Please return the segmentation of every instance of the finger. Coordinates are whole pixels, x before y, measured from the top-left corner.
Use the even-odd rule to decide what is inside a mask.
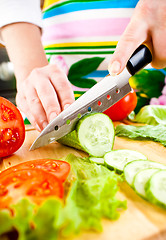
[[[41,131],[41,130],[36,122],[34,117],[32,117],[34,116],[30,114],[30,110],[26,101],[26,98],[20,94],[18,93],[17,92],[16,99],[16,103],[18,108],[25,114],[27,118],[30,122],[33,127],[39,131]]]
[[[26,91],[26,100],[28,104],[28,108],[30,109],[29,115],[30,117],[35,119],[35,121],[41,130],[42,130],[47,126],[48,122],[46,114],[41,102],[34,87],[29,86]]]
[[[36,82],[36,85],[35,85],[38,97],[39,98],[41,102],[47,117],[47,121],[49,122],[57,116],[61,111],[61,109],[58,97],[56,92],[52,84],[48,78],[48,76],[46,77],[42,77],[44,78],[40,79],[40,82]]]
[[[166,67],[166,35],[166,28],[164,29],[163,27],[162,30],[159,26],[159,28],[152,32],[152,38],[153,50],[152,54],[153,56],[153,60],[151,65],[155,68],[159,68],[158,69]]]
[[[148,39],[148,28],[146,22],[141,19],[138,15],[134,15],[123,34],[118,43],[115,51],[111,58],[108,68],[109,71],[111,75],[119,74],[125,67],[127,63],[127,62],[133,53],[138,47],[140,45],[146,40]]]
[[[74,94],[70,83],[65,73],[60,70],[62,69],[59,69],[51,75],[51,81],[58,95],[59,100],[61,105],[62,110],[63,110],[69,106],[69,105],[73,103],[75,99],[74,98]]]

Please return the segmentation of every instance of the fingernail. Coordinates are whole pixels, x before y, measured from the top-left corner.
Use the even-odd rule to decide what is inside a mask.
[[[121,66],[120,62],[116,61],[114,61],[108,68],[108,70],[111,76],[114,76],[118,74],[120,70]]]
[[[64,110],[70,106],[70,104],[66,104],[64,107]]]

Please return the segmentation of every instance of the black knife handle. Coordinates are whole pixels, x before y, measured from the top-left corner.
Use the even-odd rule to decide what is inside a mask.
[[[152,61],[152,55],[150,51],[146,46],[142,44],[142,45],[139,46],[134,52],[130,58],[127,63],[127,66],[126,66],[130,74],[133,75],[137,72],[143,68]]]

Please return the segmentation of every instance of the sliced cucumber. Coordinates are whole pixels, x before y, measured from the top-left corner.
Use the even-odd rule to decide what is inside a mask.
[[[104,155],[104,161],[106,166],[111,169],[115,170],[119,173],[122,173],[125,165],[129,162],[133,161],[134,160],[141,160],[139,159],[147,160],[147,157],[141,153],[136,151],[124,149],[120,149],[118,150],[114,150],[109,152]]]
[[[115,131],[114,126],[111,119],[106,115],[102,113],[90,113],[85,115],[79,120],[75,130],[72,132],[59,139],[58,140],[59,143],[87,152],[90,156],[99,157],[103,157],[105,153],[112,150],[114,142],[115,136]]]
[[[161,171],[154,173],[149,180],[145,188],[146,194],[147,197],[150,202],[155,204],[166,209],[166,170],[161,170]]]
[[[158,171],[162,171],[161,170],[153,168],[148,168],[150,169],[144,169],[138,172],[135,176],[133,182],[134,189],[138,195],[139,195],[145,199],[147,199],[146,193],[145,191],[145,187],[148,181],[153,174]]]
[[[98,157],[89,157],[90,162],[98,164],[104,165],[104,158]]]
[[[79,142],[83,149],[92,156],[99,157],[103,157],[105,153],[110,151],[112,150],[115,136],[115,133],[114,126],[110,118],[106,115],[102,113],[92,113],[84,116],[80,119],[76,127],[76,129],[78,137]]]
[[[57,140],[57,142],[61,143],[61,144],[69,146],[79,150],[83,150],[82,151],[84,150],[79,143],[76,130],[73,131],[69,133],[63,137]]]
[[[125,165],[124,170],[124,175],[125,179],[129,185],[133,187],[133,180],[135,176],[140,170],[144,169],[151,168],[166,169],[166,166],[162,164],[155,162],[147,160],[137,160],[130,162]]]

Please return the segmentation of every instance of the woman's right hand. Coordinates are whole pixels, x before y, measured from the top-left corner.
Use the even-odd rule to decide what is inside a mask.
[[[74,96],[72,88],[70,83],[66,75],[56,64],[51,64],[43,67],[36,68],[30,73],[26,79],[17,83],[17,89],[16,102],[19,109],[24,112],[26,116],[33,126],[39,131],[43,130],[49,122],[55,118],[60,112],[66,108],[72,103],[74,102]]]

